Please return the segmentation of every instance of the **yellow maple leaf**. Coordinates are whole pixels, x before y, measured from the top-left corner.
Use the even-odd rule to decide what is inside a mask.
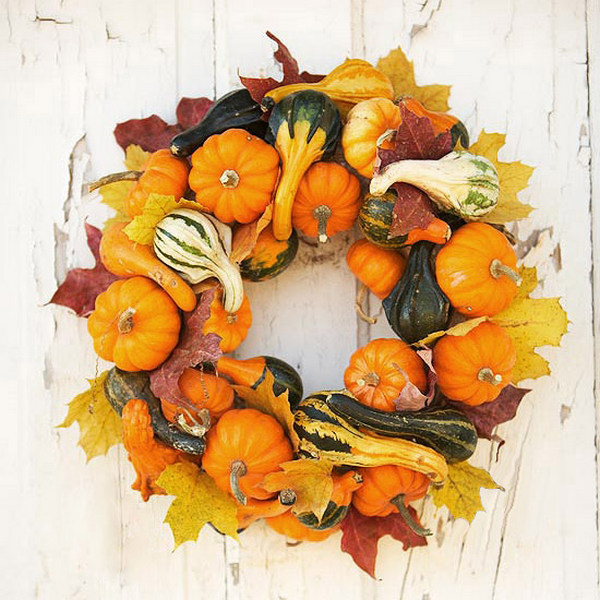
[[[125,159],[124,163],[127,169],[133,171],[143,171],[145,164],[150,156],[149,152],[143,150],[139,145],[132,144],[127,147]]]
[[[498,204],[492,212],[485,216],[482,220],[489,223],[502,224],[527,217],[534,208],[521,202],[517,198],[517,193],[526,188],[534,169],[530,166],[517,161],[509,162],[498,161],[498,152],[505,143],[506,135],[498,133],[488,133],[482,130],[478,139],[468,150],[473,154],[483,156],[492,162],[496,168],[499,178],[500,192]]]
[[[246,406],[260,411],[273,417],[281,424],[292,443],[295,450],[298,448],[298,438],[293,427],[294,418],[289,404],[288,397],[289,393],[287,389],[277,397],[273,390],[274,378],[273,374],[267,368],[263,381],[254,389],[246,386],[236,385],[232,386],[237,394],[246,402]]]
[[[135,182],[129,181],[118,181],[102,186],[99,190],[102,198],[102,202],[117,212],[117,214],[122,215],[128,220],[124,206],[125,199],[135,184]]]
[[[152,245],[156,226],[167,214],[178,208],[186,207],[201,211],[201,207],[195,202],[183,199],[176,200],[174,196],[167,196],[153,193],[149,195],[144,207],[142,214],[135,217],[123,230],[132,241],[145,245]]]
[[[291,511],[297,514],[312,512],[321,520],[333,493],[332,465],[325,461],[309,459],[299,459],[280,464],[282,470],[268,474],[261,485],[267,492],[278,492],[285,489],[292,489],[296,495],[296,500]]]
[[[83,448],[88,462],[95,456],[106,454],[110,447],[122,441],[122,430],[121,419],[113,409],[107,399],[104,392],[104,383],[108,370],[96,378],[88,380],[91,388],[75,396],[69,404],[68,414],[63,422],[58,427],[69,427],[77,422],[80,429],[80,436],[78,444]]]
[[[461,336],[465,335],[480,324],[488,319],[488,317],[484,316],[463,321],[453,326],[446,330],[437,331],[430,334],[425,338],[412,344],[418,346],[429,345],[437,339],[446,335]]]
[[[392,81],[395,97],[410,96],[418,100],[428,109],[434,111],[445,112],[449,110],[448,99],[450,92],[450,86],[436,84],[432,85],[418,86],[415,79],[413,62],[408,60],[401,48],[397,48],[378,61],[377,68],[385,74]]]
[[[516,297],[507,309],[489,319],[505,328],[515,344],[517,355],[517,359],[513,373],[513,382],[517,383],[525,378],[536,378],[550,374],[548,361],[535,352],[535,348],[546,345],[558,346],[567,329],[568,319],[565,311],[561,306],[558,298],[546,298],[534,299],[529,297],[530,293],[538,286],[537,273],[535,268],[522,267],[520,271],[521,281]]]
[[[222,533],[238,539],[237,532],[238,524],[236,503],[227,493],[218,488],[213,479],[193,463],[185,461],[168,466],[157,479],[157,484],[165,490],[167,494],[176,496],[169,508],[165,517],[164,522],[169,524],[173,534],[176,548],[185,541],[195,541],[204,525],[209,523]]]
[[[455,519],[462,518],[471,523],[477,512],[483,510],[480,494],[480,488],[493,489],[504,489],[494,481],[486,470],[472,466],[467,461],[448,465],[448,475],[442,487],[431,486],[429,492],[437,509],[446,505]]]

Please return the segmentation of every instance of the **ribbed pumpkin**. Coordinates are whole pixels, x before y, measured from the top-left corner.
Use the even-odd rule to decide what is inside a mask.
[[[376,157],[379,138],[389,130],[397,129],[401,121],[399,107],[387,98],[373,98],[359,103],[349,112],[347,121],[343,129],[342,138],[342,145],[346,161],[360,174],[368,178],[373,178],[373,167]],[[381,147],[391,149],[392,145],[387,141],[381,141]]]
[[[146,163],[142,174],[135,185],[126,197],[124,205],[126,213],[132,218],[142,213],[148,197],[152,193],[173,196],[177,199],[183,197],[188,187],[188,179],[189,167],[188,162],[184,159],[173,156],[168,149],[161,149],[151,154]]]
[[[234,393],[232,388],[224,378],[203,372],[193,368],[186,368],[178,380],[178,386],[183,395],[199,410],[205,409],[209,411],[212,421],[216,421],[220,417],[228,410],[232,408],[234,400]],[[160,399],[162,411],[166,419],[172,422],[176,422],[176,415],[182,411],[178,406],[164,399]],[[191,413],[191,417],[197,421],[201,420],[198,414]],[[184,415],[189,426],[193,424],[188,417]]]
[[[249,255],[240,263],[240,270],[242,277],[251,281],[263,281],[271,279],[277,276],[287,269],[296,256],[299,244],[298,237],[294,229],[288,240],[277,240],[274,236],[270,225],[259,234],[256,244]]]
[[[498,230],[486,223],[467,223],[455,232],[448,243],[438,253],[436,261],[436,278],[440,287],[458,312],[474,317],[497,314],[509,306],[517,292],[518,275],[516,271],[517,257],[506,237]]]
[[[221,134],[211,136],[192,154],[192,169],[189,176],[190,187],[196,192],[196,200],[205,210],[212,213],[223,223],[249,223],[259,218],[271,200],[278,176],[279,155],[275,149],[262,140],[241,129],[230,129]]]
[[[395,411],[396,407],[394,401],[399,395],[406,383],[406,377],[423,392],[426,392],[427,380],[423,362],[414,350],[400,339],[379,338],[356,350],[351,357],[349,365],[345,371],[344,378],[345,387],[363,404],[380,410]]]
[[[281,426],[274,418],[253,409],[234,409],[226,412],[210,430],[207,435],[207,448],[202,460],[202,466],[220,488],[231,493],[243,505],[248,497],[264,501],[274,495],[265,491],[260,485],[268,473],[278,470],[280,464],[292,459],[293,455],[292,447]]]
[[[248,297],[244,295],[240,308],[234,312],[227,312],[223,305],[222,296],[222,292],[219,288],[215,294],[210,306],[210,315],[203,325],[203,334],[214,333],[221,337],[220,348],[223,353],[231,352],[237,348],[246,337],[252,322],[252,314]]]
[[[350,247],[347,253],[346,258],[348,264],[355,277],[368,287],[370,291],[382,300],[389,295],[404,271],[406,261],[398,252],[375,245],[365,239],[361,239],[354,242]]]
[[[292,218],[293,226],[301,230],[306,235],[312,237],[319,236],[319,241],[324,242],[330,237],[341,231],[351,229],[357,217],[360,207],[360,184],[357,178],[342,166],[336,163],[317,162],[308,169],[301,181],[293,203]]]
[[[310,541],[315,542],[325,540],[337,530],[339,526],[328,529],[318,530],[310,528],[304,525],[296,518],[292,512],[288,511],[278,516],[267,518],[266,522],[268,526],[278,533],[298,541]]]
[[[120,369],[126,371],[152,370],[159,366],[169,355],[177,343],[181,324],[179,312],[173,300],[154,282],[144,277],[134,277],[113,282],[108,289],[96,298],[95,309],[88,319],[87,328],[94,341],[94,349],[100,357],[112,362]]]
[[[441,392],[450,399],[474,406],[495,400],[500,392],[511,380],[516,358],[515,346],[510,336],[501,326],[490,322],[483,322],[463,336],[446,335],[438,341],[433,350],[433,361],[437,374],[437,383]]]

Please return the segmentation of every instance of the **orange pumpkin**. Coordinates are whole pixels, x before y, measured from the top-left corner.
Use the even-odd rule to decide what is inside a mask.
[[[508,307],[516,295],[518,276],[516,269],[517,257],[506,237],[498,230],[488,224],[472,222],[465,225],[456,231],[438,254],[436,261],[436,278],[439,285],[457,311],[463,314],[475,317],[487,315],[492,316]]]
[[[439,390],[450,399],[474,406],[495,400],[500,392],[511,380],[516,358],[516,351],[512,339],[501,326],[490,322],[483,322],[463,336],[446,335],[438,341],[433,350],[433,363],[437,373],[437,382]]]
[[[226,412],[209,431],[206,438],[207,447],[202,460],[202,466],[220,488],[232,494],[241,504],[245,504],[247,498],[262,500],[270,499],[274,495],[264,490],[260,485],[267,474],[279,469],[281,463],[291,460],[293,455],[292,447],[281,425],[272,417],[253,409],[234,409]]]
[[[131,218],[141,214],[148,198],[151,193],[173,196],[177,199],[183,197],[188,187],[188,181],[189,165],[187,160],[173,156],[169,149],[161,149],[151,154],[146,163],[142,174],[135,185],[126,197],[124,204],[125,210]]]
[[[310,167],[304,175],[301,181],[293,203],[292,214],[293,226],[301,230],[305,235],[313,237],[319,235],[319,241],[324,242],[330,237],[337,233],[351,228],[356,220],[361,205],[360,200],[361,193],[359,180],[342,166],[336,163],[318,162]]]
[[[388,296],[401,277],[404,271],[406,260],[396,251],[383,248],[372,243],[365,239],[360,239],[353,243],[347,252],[346,259],[351,270],[358,279],[369,288],[372,293],[382,300]]]
[[[396,130],[401,122],[399,107],[387,98],[373,98],[359,103],[349,112],[347,121],[344,127],[342,137],[342,145],[346,161],[360,174],[368,178],[373,178],[373,168],[377,153],[378,139],[389,130]],[[388,141],[381,141],[381,147],[388,148],[392,147]]]
[[[249,223],[259,218],[270,202],[277,182],[279,169],[279,155],[274,148],[262,140],[241,129],[230,129],[221,134],[211,136],[192,155],[192,169],[189,176],[190,187],[196,192],[196,201],[207,211],[213,213],[222,223]]]
[[[95,309],[88,319],[87,328],[94,341],[94,349],[101,358],[115,363],[118,368],[127,371],[152,370],[164,362],[178,342],[181,323],[177,307],[171,298],[154,282],[144,277],[134,277],[129,279],[114,281],[108,289],[96,298]]]
[[[234,390],[224,378],[209,374],[193,368],[186,368],[178,380],[178,386],[183,395],[199,410],[208,409],[212,421],[214,422],[233,406],[234,398]],[[161,398],[161,406],[163,414],[167,420],[175,423],[177,414],[181,413],[181,409],[175,404]],[[202,421],[201,415],[192,413],[190,416],[197,421]],[[193,425],[192,420],[184,415],[188,424]]]
[[[235,312],[228,312],[224,309],[222,301],[222,290],[218,289],[210,305],[210,316],[205,322],[203,328],[203,334],[214,333],[221,337],[220,348],[223,353],[231,352],[237,348],[246,337],[249,329],[252,323],[252,315],[249,300],[245,294],[240,308]]]
[[[278,497],[270,500],[247,500],[246,505],[239,505],[237,512],[238,525],[240,529],[245,529],[256,520],[278,516],[290,510],[291,506],[282,503]]]
[[[387,411],[396,411],[394,401],[399,395],[406,383],[406,377],[424,393],[427,387],[427,379],[423,362],[414,350],[400,339],[380,338],[372,341],[355,351],[351,357],[349,365],[344,374],[345,387],[362,403],[377,409]]]
[[[320,530],[312,529],[304,525],[296,518],[292,512],[288,511],[278,516],[267,518],[266,522],[269,527],[278,533],[298,541],[323,541],[339,529],[339,526],[328,529]]]

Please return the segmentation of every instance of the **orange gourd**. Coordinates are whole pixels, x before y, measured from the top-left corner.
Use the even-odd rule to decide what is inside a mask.
[[[406,383],[406,377],[424,393],[427,387],[427,380],[423,361],[412,348],[400,339],[380,338],[372,341],[355,351],[351,357],[349,365],[345,371],[344,378],[345,387],[362,403],[377,409],[387,411],[396,411],[394,401],[399,395]]]
[[[437,373],[437,382],[439,390],[450,399],[474,406],[495,400],[500,392],[511,380],[516,358],[516,351],[512,339],[501,326],[490,322],[483,322],[465,335],[461,336],[446,335],[438,341],[433,351],[433,363]]]
[[[360,174],[368,178],[373,178],[373,167],[376,157],[379,139],[388,131],[397,129],[401,121],[399,107],[387,98],[373,98],[359,103],[349,112],[347,121],[344,127],[342,135],[342,145],[346,161]],[[392,147],[388,141],[381,141],[381,147]]]
[[[278,497],[268,500],[247,500],[246,505],[239,505],[237,512],[238,525],[240,529],[245,529],[255,521],[260,519],[278,516],[289,511],[291,506],[282,503]]]
[[[192,155],[192,169],[189,176],[190,187],[196,192],[196,201],[207,211],[213,213],[222,223],[249,223],[259,218],[270,202],[277,182],[279,167],[279,155],[274,148],[262,140],[241,129],[230,129],[221,134],[211,136]]]
[[[247,499],[267,500],[274,495],[266,491],[260,485],[267,474],[279,469],[281,463],[291,460],[293,456],[292,446],[280,424],[272,417],[253,409],[234,409],[226,412],[209,431],[206,438],[207,447],[202,460],[202,466],[220,488],[232,494],[241,504],[245,504]]]
[[[440,251],[436,260],[436,278],[439,285],[457,311],[473,317],[495,315],[508,307],[516,295],[518,276],[516,269],[517,258],[515,252],[505,236],[491,225],[473,222],[465,225],[456,231],[448,242]]]
[[[208,410],[213,423],[234,405],[234,390],[225,379],[193,368],[186,368],[183,372],[178,381],[179,388],[182,393],[198,411]],[[161,406],[163,414],[167,420],[176,423],[177,415],[182,412],[179,406],[161,398]],[[203,419],[195,410],[190,416],[184,415],[188,425],[194,425],[192,419],[200,423]]]
[[[302,178],[295,197],[292,209],[292,220],[293,226],[301,230],[305,235],[313,237],[319,235],[319,241],[324,242],[330,237],[341,231],[349,230],[353,225],[360,209],[360,184],[357,178],[342,166],[336,163],[318,162],[310,167]]]
[[[156,258],[153,249],[149,246],[135,243],[122,231],[126,223],[114,223],[103,233],[99,248],[101,261],[107,270],[120,277],[129,277],[140,275],[150,278],[163,288],[180,309],[191,312],[196,306],[196,295],[189,285],[173,271]]]
[[[249,329],[252,323],[252,315],[249,300],[245,294],[240,309],[234,312],[228,312],[224,309],[222,301],[222,290],[218,289],[210,305],[210,315],[203,325],[203,334],[214,333],[221,337],[220,348],[223,353],[231,352],[237,348],[246,337]]]
[[[95,309],[88,319],[87,328],[94,341],[94,349],[101,358],[113,362],[120,369],[126,371],[153,370],[164,362],[178,342],[181,321],[177,307],[168,295],[152,281],[143,277],[134,277],[129,279],[114,281],[108,289],[96,298]]]
[[[463,148],[467,149],[469,145],[468,133],[463,123],[454,116],[446,113],[435,111],[430,111],[418,100],[409,96],[405,96],[399,100],[398,104],[403,106],[418,117],[427,117],[433,128],[434,133],[438,135],[450,131],[454,144],[454,146],[459,139]]]
[[[338,526],[328,529],[320,530],[312,529],[304,525],[296,518],[292,512],[288,511],[278,516],[267,518],[266,522],[269,527],[278,533],[298,541],[323,541],[340,528]]]
[[[354,275],[374,294],[382,300],[388,296],[401,277],[404,271],[406,260],[398,252],[380,247],[363,238],[353,243],[347,252],[346,259],[349,266]]]
[[[431,535],[430,531],[425,529],[414,520],[407,509],[408,503],[421,498],[427,493],[430,481],[426,475],[401,466],[385,465],[367,468],[360,468],[359,472],[363,479],[363,484],[354,494],[352,501],[355,508],[365,516],[378,516],[382,517],[399,512],[411,529],[420,535]]]

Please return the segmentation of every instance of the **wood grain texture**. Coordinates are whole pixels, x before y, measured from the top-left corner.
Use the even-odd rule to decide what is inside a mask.
[[[291,5],[265,0],[250,5],[240,0],[149,0],[143,3],[115,0],[6,0],[0,8],[1,115],[8,148],[3,160],[7,195],[3,204],[8,234],[2,237],[3,275],[13,284],[0,296],[5,321],[0,372],[10,423],[0,441],[3,454],[1,512],[5,516],[1,548],[0,590],[9,598],[150,598],[271,599],[343,598],[349,600],[480,598],[490,599],[593,598],[598,596],[597,451],[597,409],[594,394],[600,345],[599,274],[591,265],[600,259],[600,106],[597,94],[600,83],[600,12],[596,0],[517,1],[485,2],[350,0],[309,0]],[[514,420],[497,432],[507,440],[496,461],[497,444],[482,442],[472,462],[487,468],[507,492],[483,491],[484,508],[470,527],[427,502],[421,504],[422,519],[437,532],[428,547],[405,553],[390,537],[381,540],[376,581],[361,573],[339,549],[339,533],[322,544],[291,545],[260,523],[243,534],[241,546],[205,527],[196,544],[186,543],[173,554],[171,532],[162,522],[170,499],[156,496],[146,505],[129,489],[135,474],[120,447],[86,465],[75,430],[56,430],[66,412],[65,403],[86,386],[84,380],[106,366],[97,363],[83,322],[62,308],[44,306],[70,267],[92,265],[83,230],[84,218],[99,224],[106,215],[95,196],[83,194],[84,183],[121,167],[122,154],[111,136],[115,122],[156,113],[172,121],[179,96],[219,95],[238,85],[237,75],[278,74],[266,29],[283,38],[305,70],[325,73],[349,55],[374,60],[400,44],[415,62],[418,83],[453,83],[450,105],[475,138],[481,128],[508,133],[502,160],[520,159],[538,167],[523,197],[537,208],[529,221],[516,227],[522,255],[539,269],[542,295],[561,296],[571,322],[562,348],[542,350],[552,363],[553,377],[537,380]],[[355,284],[343,257],[355,233],[350,232],[319,248],[303,242],[297,262],[274,282],[248,285],[255,325],[238,355],[277,354],[300,368],[307,392],[342,385],[343,370],[356,345],[391,333],[383,318],[371,329],[356,320],[353,308]]]

